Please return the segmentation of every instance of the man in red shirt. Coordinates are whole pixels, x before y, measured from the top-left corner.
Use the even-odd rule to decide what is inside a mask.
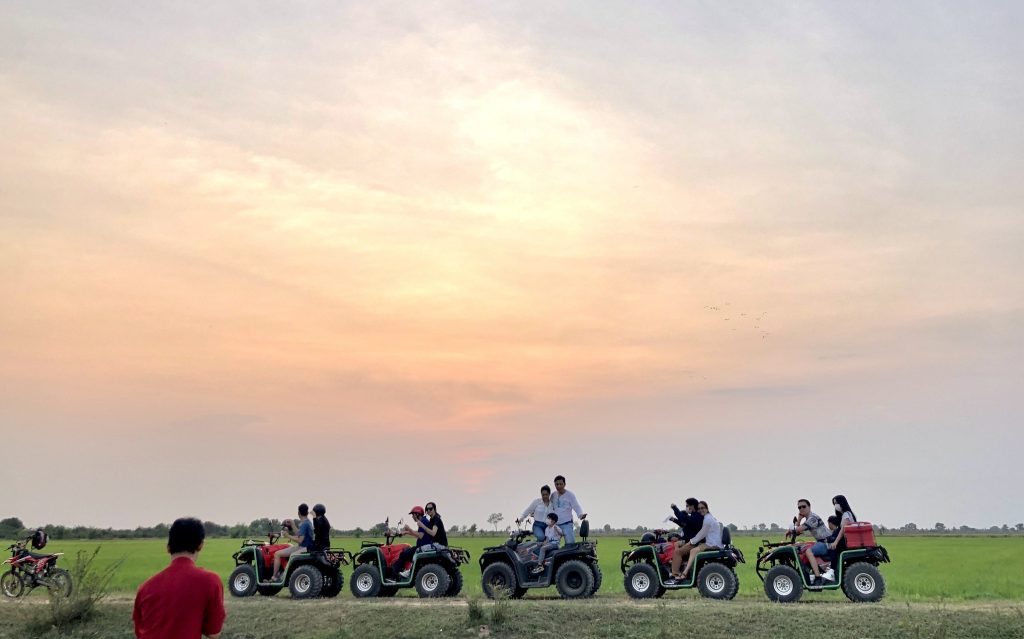
[[[226,614],[223,601],[223,586],[218,574],[196,567],[195,561],[204,544],[205,532],[202,522],[194,518],[182,518],[175,521],[170,528],[167,549],[172,558],[169,566],[143,583],[136,595],[133,616],[136,638],[141,639],[199,639],[203,636],[214,639],[220,636]]]

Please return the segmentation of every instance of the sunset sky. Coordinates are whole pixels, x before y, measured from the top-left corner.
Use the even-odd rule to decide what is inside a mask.
[[[0,10],[0,424],[4,445],[0,517],[19,516],[28,524],[149,525],[188,514],[223,523],[290,516],[297,502],[324,502],[335,528],[366,527],[433,499],[448,524],[483,524],[493,511],[512,519],[560,472],[599,526],[656,525],[688,495],[706,499],[719,520],[745,525],[789,520],[800,496],[827,514],[831,495],[845,493],[860,518],[886,525],[1011,525],[1024,520],[1024,429],[1024,6],[1016,2],[705,3],[673,2],[331,2],[269,3],[5,2]]]

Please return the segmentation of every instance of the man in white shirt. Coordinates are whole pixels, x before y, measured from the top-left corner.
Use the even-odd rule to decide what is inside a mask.
[[[555,491],[551,496],[551,511],[558,515],[558,525],[563,531],[566,544],[575,543],[572,515],[574,511],[582,521],[588,516],[583,510],[576,497],[573,493],[565,488],[565,476],[559,475],[554,478]]]

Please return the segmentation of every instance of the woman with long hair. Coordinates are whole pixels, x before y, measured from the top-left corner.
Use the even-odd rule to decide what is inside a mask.
[[[844,495],[840,494],[833,497],[832,501],[837,516],[840,516],[841,520],[839,531],[835,540],[829,544],[829,548],[833,550],[845,548],[844,534],[847,524],[856,522],[857,519],[851,508],[847,499]]]

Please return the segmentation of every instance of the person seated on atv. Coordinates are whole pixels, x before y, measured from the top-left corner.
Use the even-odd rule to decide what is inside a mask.
[[[846,547],[844,536],[846,526],[851,523],[857,522],[857,519],[852,510],[845,496],[840,494],[835,496],[832,501],[836,512],[836,516],[840,517],[839,531],[834,541],[830,543],[829,548],[833,551],[832,555],[835,556]]]
[[[433,546],[437,548],[447,547],[448,541],[444,523],[439,513],[438,514],[435,502],[427,502],[425,505],[425,517],[426,523],[422,520],[418,523],[419,529],[431,537]]]
[[[539,574],[544,571],[545,555],[548,551],[553,551],[558,549],[561,538],[564,537],[564,533],[558,525],[558,515],[553,512],[549,512],[546,517],[547,525],[545,529],[544,541],[540,547],[538,553],[537,565],[532,569],[532,573]]]
[[[722,538],[722,526],[710,512],[707,502],[702,500],[698,502],[698,511],[703,517],[702,526],[699,532],[691,538],[687,544],[680,545],[673,557],[672,573],[669,580],[664,585],[674,585],[677,580],[687,580],[690,569],[697,555],[701,552],[721,549],[723,545]],[[679,549],[687,546],[691,547],[686,565],[681,574],[677,576],[677,572],[681,557]]]
[[[402,550],[392,566],[392,580],[397,580],[397,576],[405,579],[410,576],[410,569],[402,569],[405,564],[410,561],[415,553],[421,548],[435,543],[435,538],[431,531],[443,533],[443,545],[447,545],[447,540],[443,525],[436,513],[436,506],[432,503],[428,503],[439,524],[431,527],[430,519],[425,515],[425,509],[420,506],[414,506],[409,513],[417,523],[415,528],[406,523],[401,534],[408,534],[418,537],[415,545]]]
[[[551,498],[553,511],[559,516],[559,525],[563,531],[566,544],[575,543],[575,535],[573,525],[572,512],[576,513],[581,521],[586,519],[587,515],[573,492],[566,489],[566,481],[564,476],[559,475],[554,478],[555,492]]]
[[[290,540],[297,542],[297,545],[279,550],[274,554],[273,567],[273,574],[266,582],[277,582],[282,580],[282,576],[280,575],[282,560],[296,553],[306,552],[313,547],[314,536],[313,527],[308,518],[309,509],[307,504],[303,503],[298,506],[299,525],[296,532],[293,522],[285,522],[293,525],[283,527],[282,534]]]
[[[798,515],[793,519],[794,525],[788,531],[794,538],[798,535],[806,532],[814,536],[817,541],[806,549],[805,554],[812,572],[808,579],[812,585],[820,577],[830,581],[834,580],[834,571],[830,567],[823,575],[820,571],[816,556],[824,557],[829,556],[830,551],[826,542],[830,535],[830,531],[823,520],[815,513],[811,511],[809,499],[799,499],[798,504]]]
[[[547,515],[552,510],[551,501],[551,489],[549,485],[545,485],[540,488],[540,497],[535,499],[531,503],[521,514],[520,521],[529,516],[533,517],[533,533],[538,541],[543,541],[545,537],[546,524],[545,523]]]
[[[312,523],[314,532],[312,550],[318,552],[326,550],[330,547],[330,534],[331,526],[329,520],[325,517],[326,509],[324,505],[319,503],[313,506],[312,510],[314,514]]]
[[[700,531],[703,523],[703,518],[697,510],[699,502],[696,498],[690,497],[685,500],[684,510],[680,510],[673,502],[670,506],[673,511],[675,516],[668,519],[677,524],[682,531],[682,539],[687,542]]]

